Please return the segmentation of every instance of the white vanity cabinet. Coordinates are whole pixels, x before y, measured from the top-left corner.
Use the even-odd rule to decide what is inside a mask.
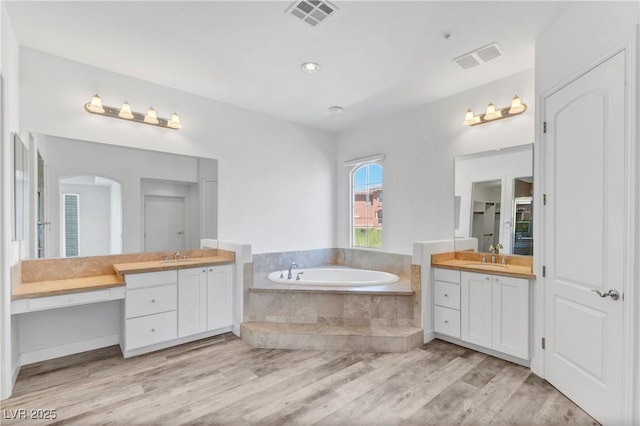
[[[528,279],[461,271],[461,340],[523,359],[529,360],[529,283]]]
[[[126,286],[125,303],[124,334],[124,353],[131,350],[171,340],[177,338],[177,270],[125,275]]]
[[[184,269],[178,271],[178,337],[185,337],[204,332],[232,326],[232,309],[233,265],[225,265],[221,266],[212,266]]]
[[[233,326],[232,306],[233,304],[233,281],[234,265],[223,265],[225,266],[207,267],[207,330],[213,330]]]
[[[163,271],[125,274],[126,285],[123,328],[121,335],[121,347],[125,357],[132,356],[230,331],[233,325],[232,308],[234,265],[204,266],[182,269]]]
[[[183,337],[201,333],[207,330],[207,267],[201,267],[178,270],[178,337]]]
[[[461,272],[456,270],[440,269],[434,269],[434,331],[438,333],[447,335],[458,339],[461,337],[460,318],[460,288]]]

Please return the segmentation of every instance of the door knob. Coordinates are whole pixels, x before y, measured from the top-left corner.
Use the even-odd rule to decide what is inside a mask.
[[[608,296],[612,298],[613,300],[617,300],[621,297],[620,296],[619,292],[615,289],[610,289],[609,291],[605,293],[598,290],[592,290],[592,292],[596,292],[599,296],[603,298]]]

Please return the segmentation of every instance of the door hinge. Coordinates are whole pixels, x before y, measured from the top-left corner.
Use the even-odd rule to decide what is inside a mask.
[[[546,205],[547,199],[547,195],[545,194],[547,193],[543,194],[543,205]]]
[[[545,277],[546,277],[546,266],[542,266],[542,276]]]
[[[543,122],[543,133],[547,133],[547,122],[545,122],[547,121]]]
[[[544,337],[541,340],[541,345],[542,349],[545,349],[546,347],[546,341]]]

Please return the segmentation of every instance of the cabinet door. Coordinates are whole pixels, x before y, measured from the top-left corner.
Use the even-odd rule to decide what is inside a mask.
[[[484,274],[466,272],[462,272],[461,277],[461,339],[465,341],[490,348],[492,345],[492,284],[490,275]]]
[[[207,268],[197,268],[183,269],[178,271],[178,337],[183,337],[200,333],[206,331],[207,323]]]
[[[493,302],[493,320],[492,347],[496,350],[525,359],[529,359],[529,287],[528,280],[524,279],[501,276],[494,276],[492,292]]]
[[[233,324],[232,315],[232,301],[233,279],[233,265],[224,265],[226,266],[207,267],[207,330],[213,330],[224,327],[228,327]]]

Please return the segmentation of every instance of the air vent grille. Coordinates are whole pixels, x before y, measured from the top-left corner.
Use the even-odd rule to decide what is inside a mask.
[[[479,48],[453,59],[452,62],[456,63],[461,68],[464,70],[480,65],[503,55],[503,51],[501,47],[498,43],[493,43]]]
[[[297,18],[310,25],[315,27],[322,22],[328,17],[332,15],[337,9],[334,5],[326,1],[320,0],[297,0],[288,8],[286,12],[289,13]]]

